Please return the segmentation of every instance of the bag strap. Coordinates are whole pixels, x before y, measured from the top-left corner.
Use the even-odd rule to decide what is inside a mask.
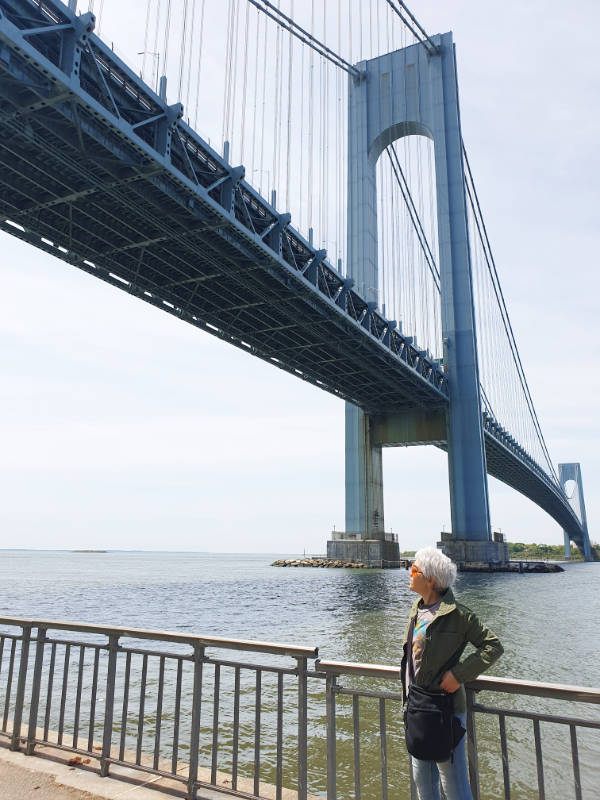
[[[413,659],[413,637],[416,619],[416,616],[412,617],[409,629],[407,640],[407,655],[409,663],[409,678],[411,684],[415,683],[415,677]]]

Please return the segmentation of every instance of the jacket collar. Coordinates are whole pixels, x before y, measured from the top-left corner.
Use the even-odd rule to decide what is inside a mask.
[[[454,595],[451,588],[448,588],[442,595],[439,609],[436,616],[440,616],[451,612],[456,609],[456,603]],[[418,605],[422,598],[418,597],[414,602],[411,611],[411,618],[417,615]]]

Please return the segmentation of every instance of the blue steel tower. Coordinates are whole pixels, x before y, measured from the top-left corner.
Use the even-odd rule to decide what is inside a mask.
[[[452,530],[443,543],[445,551],[458,561],[504,562],[507,558],[506,545],[492,540],[476,339],[455,50],[451,32],[432,38],[435,51],[418,44],[358,64],[360,78],[349,80],[348,182],[348,273],[355,281],[358,291],[375,306],[378,302],[377,204],[376,163],[386,146],[407,135],[424,135],[434,140],[442,328],[449,393],[448,408],[437,413],[416,407],[397,413],[377,417],[350,403],[346,403],[346,531],[327,544],[332,557],[359,558],[372,562],[397,560],[398,545],[384,534],[382,446],[422,443],[447,443]]]

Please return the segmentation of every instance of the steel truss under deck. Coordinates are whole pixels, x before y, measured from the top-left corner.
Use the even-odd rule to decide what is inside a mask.
[[[151,303],[337,395],[372,410],[412,406],[439,407],[447,403],[447,379],[441,367],[352,289],[353,282],[339,274],[327,261],[325,251],[316,250],[290,226],[290,215],[278,213],[243,180],[244,168],[230,166],[183,122],[183,105],[167,105],[93,34],[94,16],[88,13],[76,18],[59,2],[0,1],[0,166],[2,170],[2,228]]]
[[[281,214],[244,181],[244,167],[230,165],[184,122],[182,104],[168,105],[94,34],[94,14],[75,15],[57,0],[0,0],[0,228],[104,281],[373,413],[388,413],[410,408],[445,408],[448,403],[448,379],[440,365],[353,289],[353,283],[329,264],[326,251],[316,249],[290,225],[290,214]],[[484,418],[488,471],[537,502],[577,539],[582,529],[563,492],[511,438]]]

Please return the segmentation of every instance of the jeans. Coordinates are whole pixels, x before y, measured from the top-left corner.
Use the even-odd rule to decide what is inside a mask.
[[[468,773],[466,753],[466,733],[453,751],[453,758],[443,762],[423,761],[411,756],[414,779],[417,787],[419,800],[440,800],[440,792],[439,785],[441,780],[442,786],[446,800],[472,800],[472,795],[468,778]],[[463,726],[466,727],[466,713],[456,715],[460,720]]]

